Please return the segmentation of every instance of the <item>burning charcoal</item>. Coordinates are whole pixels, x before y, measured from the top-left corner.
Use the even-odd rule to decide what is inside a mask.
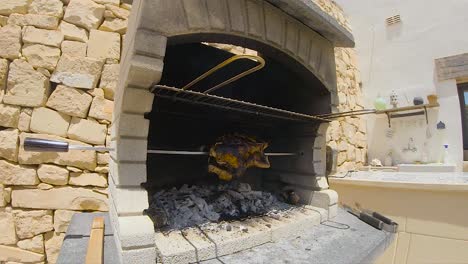
[[[238,192],[251,192],[251,190],[252,190],[250,185],[246,183],[239,183],[237,189]]]
[[[205,219],[200,215],[198,211],[195,211],[190,220],[196,223],[201,222]]]
[[[174,188],[158,192],[150,197],[150,206],[147,213],[155,223],[155,227],[167,227],[170,229],[179,229],[196,226],[203,226],[209,223],[227,220],[234,220],[249,216],[263,214],[278,214],[278,219],[281,212],[291,206],[283,202],[279,201],[277,196],[267,192],[257,191],[253,191],[249,184],[243,183],[226,183],[222,184],[205,186],[191,186],[185,185],[178,189]],[[213,225],[217,231],[229,228],[222,225]]]
[[[209,211],[205,212],[206,219],[207,218],[211,221],[215,222],[219,220],[220,216],[218,213],[210,211]]]
[[[191,193],[191,189],[189,188],[187,184],[184,184],[179,190],[179,192],[184,193]]]
[[[238,192],[231,190],[227,190],[226,192],[235,200],[240,200],[244,199],[244,196]]]

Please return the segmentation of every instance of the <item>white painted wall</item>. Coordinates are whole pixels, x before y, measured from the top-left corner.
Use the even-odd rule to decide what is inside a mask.
[[[442,152],[442,144],[449,143],[451,157],[461,171],[463,155],[461,120],[457,89],[455,80],[439,82],[436,77],[434,59],[468,52],[468,0],[335,0],[344,10],[350,19],[356,41],[356,45],[361,73],[366,104],[369,108],[373,108],[373,102],[379,94],[388,100],[389,95],[393,89],[400,95],[401,106],[408,105],[407,97],[411,105],[414,96],[422,96],[426,100],[428,94],[435,93],[439,96],[440,108],[430,112],[429,119],[429,138],[426,129],[425,118],[421,116],[395,119],[392,125],[395,131],[392,139],[386,136],[388,126],[386,117],[368,116],[368,127],[369,159],[378,158],[383,160],[389,150],[395,151],[394,160],[401,163],[421,160],[421,152],[426,141],[430,160],[437,161]],[[414,137],[418,153],[402,152],[410,137]],[[390,26],[386,25],[385,18],[398,14],[401,16],[402,23]],[[437,130],[435,125],[440,120],[446,124],[447,129],[441,132]]]

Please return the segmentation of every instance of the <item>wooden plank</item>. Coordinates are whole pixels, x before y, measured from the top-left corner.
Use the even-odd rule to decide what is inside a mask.
[[[104,217],[95,217],[93,220],[88,246],[85,263],[88,264],[103,264],[103,252],[104,230]]]
[[[438,102],[437,104],[427,104],[410,106],[395,108],[383,110],[380,110],[376,111],[376,114],[384,114],[388,113],[399,112],[415,110],[420,110],[426,108],[432,108],[439,107],[439,106]]]

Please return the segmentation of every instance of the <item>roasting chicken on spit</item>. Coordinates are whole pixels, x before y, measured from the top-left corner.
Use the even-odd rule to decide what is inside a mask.
[[[268,143],[258,142],[252,138],[247,136],[236,134],[231,135],[226,135],[220,138],[217,143],[211,147],[209,155],[210,157],[209,162],[208,171],[218,175],[219,180],[230,181],[233,179],[241,177],[247,169],[252,167],[265,168],[269,168],[270,166],[269,160],[265,154],[265,150],[268,146]]]

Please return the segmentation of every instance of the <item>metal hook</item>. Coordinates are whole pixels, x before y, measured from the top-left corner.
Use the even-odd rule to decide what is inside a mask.
[[[229,79],[203,92],[203,93],[208,94],[206,93],[212,92],[228,84],[246,76],[261,69],[265,66],[265,60],[259,56],[249,55],[235,55],[219,64],[205,73],[195,79],[188,84],[183,87],[182,86],[182,90],[186,90],[215,72],[237,60],[242,59],[247,59],[254,60],[260,64],[256,66]]]

